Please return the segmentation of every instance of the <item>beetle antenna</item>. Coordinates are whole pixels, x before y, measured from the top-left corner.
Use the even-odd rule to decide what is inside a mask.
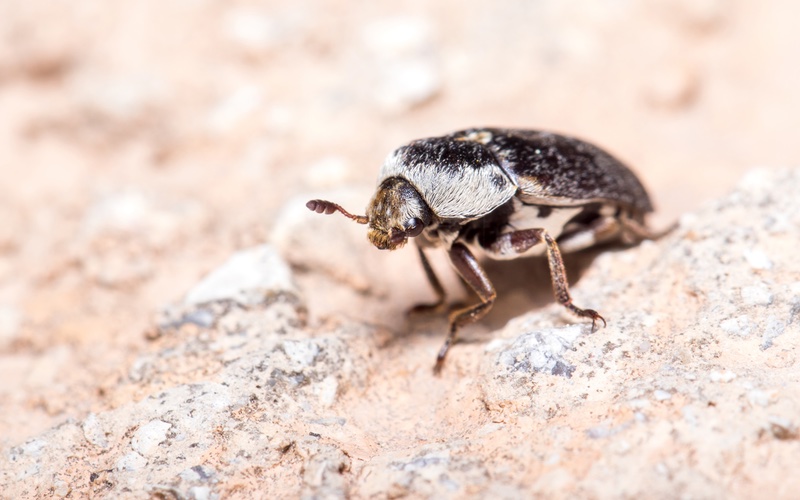
[[[369,220],[367,216],[361,215],[355,215],[350,213],[337,204],[329,201],[321,200],[309,200],[306,205],[309,209],[317,213],[331,214],[338,211],[349,218],[360,224],[367,224]]]

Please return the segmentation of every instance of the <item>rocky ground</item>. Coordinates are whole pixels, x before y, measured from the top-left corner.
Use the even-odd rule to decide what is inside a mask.
[[[753,4],[680,0],[596,5],[589,1],[500,2],[489,11],[477,2],[367,4],[341,2],[50,2],[13,0],[0,10],[0,265],[0,496],[97,498],[378,497],[757,497],[791,498],[800,488],[792,460],[800,453],[797,349],[800,330],[800,268],[794,255],[800,223],[799,74],[793,61],[800,47],[793,24],[798,7],[787,1]],[[576,304],[597,309],[610,321],[597,331],[569,316],[552,300],[546,264],[536,259],[486,265],[500,292],[496,308],[483,322],[465,329],[439,378],[430,370],[447,325],[441,316],[408,320],[405,309],[432,296],[413,251],[380,252],[368,245],[363,226],[306,211],[305,200],[323,196],[361,212],[385,153],[410,139],[475,125],[496,125],[554,129],[591,139],[620,155],[642,176],[660,210],[652,220],[656,227],[680,219],[679,228],[657,242],[572,255],[566,262]],[[455,300],[468,298],[441,258],[436,261]]]

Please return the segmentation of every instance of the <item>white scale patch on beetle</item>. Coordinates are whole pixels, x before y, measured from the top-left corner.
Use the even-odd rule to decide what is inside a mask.
[[[443,176],[438,165],[411,163],[401,151],[396,151],[388,156],[379,174],[378,184],[391,177],[400,177],[406,179],[419,191],[431,210],[440,218],[464,218],[473,219],[484,216],[513,197],[518,188],[511,180],[499,165],[474,168],[463,168]]]

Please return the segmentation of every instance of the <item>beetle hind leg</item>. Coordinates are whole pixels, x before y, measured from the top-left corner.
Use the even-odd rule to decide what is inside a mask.
[[[607,322],[596,310],[579,308],[572,303],[572,299],[569,292],[567,278],[562,256],[555,240],[546,232],[542,231],[543,240],[547,247],[547,255],[551,276],[552,283],[555,296],[561,305],[577,316],[582,317],[591,318],[592,322],[592,331],[595,331],[597,320],[602,321],[605,328]]]
[[[580,317],[590,318],[592,322],[592,331],[596,330],[596,324],[599,319],[606,326],[606,320],[595,310],[579,308],[573,304],[569,290],[567,278],[562,256],[556,241],[542,228],[522,230],[504,234],[489,246],[489,250],[499,254],[507,254],[513,252],[521,254],[537,244],[544,243],[546,247],[548,261],[553,289],[555,297],[559,303],[572,313]]]
[[[621,226],[624,238],[632,243],[635,243],[644,240],[656,240],[676,229],[680,225],[676,222],[666,228],[659,231],[654,231],[641,222],[632,217],[628,213],[623,212],[618,219]]]

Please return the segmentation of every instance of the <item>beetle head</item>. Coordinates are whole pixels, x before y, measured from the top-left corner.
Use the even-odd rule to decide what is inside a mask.
[[[433,216],[431,211],[419,193],[407,180],[397,177],[392,177],[383,181],[367,208],[367,216],[369,220],[368,238],[377,248],[394,250],[401,247],[407,242],[408,238],[418,236],[426,227],[432,223]]]

